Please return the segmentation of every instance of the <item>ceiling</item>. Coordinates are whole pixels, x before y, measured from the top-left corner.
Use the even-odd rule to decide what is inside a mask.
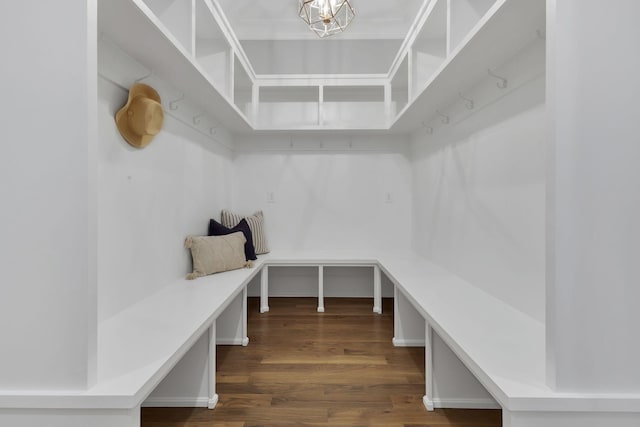
[[[298,0],[217,0],[222,8],[239,40],[318,40],[318,37],[309,30],[298,16]],[[371,40],[385,39],[390,40],[404,39],[420,7],[425,0],[350,0],[352,6],[355,10],[356,16],[345,32],[332,37],[332,39]]]

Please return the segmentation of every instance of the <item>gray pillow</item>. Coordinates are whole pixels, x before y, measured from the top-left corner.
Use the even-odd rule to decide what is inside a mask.
[[[187,279],[191,280],[200,277],[220,272],[252,266],[251,262],[247,262],[245,257],[244,246],[246,239],[242,232],[237,232],[222,236],[189,236],[185,241],[185,247],[191,250],[193,265],[193,272],[188,275]]]
[[[269,249],[264,228],[264,219],[262,211],[256,211],[253,215],[244,217],[240,215],[231,212],[227,210],[223,210],[221,213],[221,223],[228,228],[232,228],[239,224],[242,219],[246,220],[251,231],[256,254],[264,254],[269,252]]]

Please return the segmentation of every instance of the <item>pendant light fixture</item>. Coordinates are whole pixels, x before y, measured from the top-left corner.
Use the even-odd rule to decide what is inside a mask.
[[[299,15],[309,27],[313,31],[321,38],[327,37],[342,32],[350,23],[355,16],[355,12],[348,0],[299,0]]]

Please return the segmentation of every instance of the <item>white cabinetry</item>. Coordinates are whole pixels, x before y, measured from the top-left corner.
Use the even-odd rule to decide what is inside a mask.
[[[394,132],[409,132],[456,100],[460,91],[467,91],[487,76],[488,69],[498,68],[527,46],[545,26],[545,0],[426,0],[388,73],[376,75],[256,75],[216,0],[114,0],[99,2],[99,29],[133,57],[184,92],[185,96],[232,131],[247,132],[254,130],[382,130]]]

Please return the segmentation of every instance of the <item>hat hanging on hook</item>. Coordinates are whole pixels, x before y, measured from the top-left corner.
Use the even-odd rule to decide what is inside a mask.
[[[139,148],[143,148],[147,146],[160,131],[162,127],[164,118],[164,113],[159,94],[151,87],[145,84],[139,83],[135,83],[130,89],[127,102],[116,114],[115,118],[118,129],[125,140],[134,147]]]

